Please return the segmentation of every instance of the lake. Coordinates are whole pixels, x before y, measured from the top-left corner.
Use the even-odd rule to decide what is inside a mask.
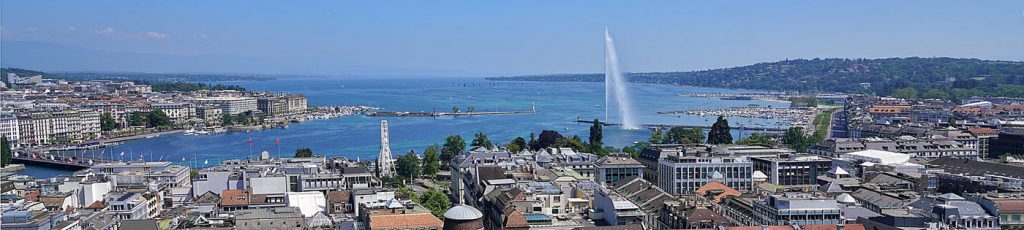
[[[213,135],[195,136],[179,134],[136,140],[106,149],[90,151],[86,155],[104,155],[108,158],[120,159],[120,153],[125,151],[125,159],[137,159],[144,156],[147,161],[170,161],[180,164],[203,167],[205,161],[212,165],[224,160],[241,158],[267,151],[275,156],[292,156],[297,148],[308,147],[318,154],[375,160],[380,148],[380,121],[385,119],[389,122],[391,150],[397,155],[414,149],[418,154],[430,144],[442,144],[446,136],[459,133],[468,143],[476,132],[483,132],[495,143],[507,143],[516,137],[528,138],[531,132],[538,133],[542,130],[555,130],[566,136],[578,135],[586,141],[590,124],[573,122],[578,118],[591,119],[605,119],[604,84],[595,82],[496,82],[477,79],[367,78],[292,78],[265,81],[243,82],[224,82],[257,91],[300,93],[306,95],[310,106],[325,105],[365,105],[382,107],[386,111],[450,111],[454,106],[465,110],[471,106],[476,111],[529,111],[535,105],[537,114],[446,117],[382,117],[350,116],[327,120],[316,120],[290,124],[289,128],[250,132],[232,132]],[[629,84],[628,89],[633,102],[634,116],[639,124],[665,124],[710,125],[717,118],[680,114],[657,114],[658,111],[698,109],[713,109],[756,104],[763,107],[788,107],[788,103],[757,101],[723,100],[682,96],[679,93],[748,93],[760,91],[643,84]],[[651,135],[649,130],[624,130],[610,125],[604,129],[604,144],[619,147],[645,140]],[[732,126],[759,124],[774,124],[772,120],[735,118],[729,119]],[[25,173],[43,178],[66,172],[49,170],[38,174],[32,172],[43,171],[32,166]],[[733,131],[734,139],[745,134]],[[251,151],[247,140],[251,137],[253,141]],[[274,145],[278,137],[282,144]]]

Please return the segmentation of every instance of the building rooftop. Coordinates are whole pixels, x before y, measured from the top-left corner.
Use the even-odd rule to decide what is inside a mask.
[[[414,229],[415,227],[430,226],[434,226],[439,227],[443,226],[443,221],[429,213],[417,213],[413,214],[387,214],[371,215],[370,218],[369,229]]]
[[[456,220],[474,220],[482,218],[483,214],[477,209],[467,205],[460,204],[454,206],[446,211],[443,216],[447,219]]]

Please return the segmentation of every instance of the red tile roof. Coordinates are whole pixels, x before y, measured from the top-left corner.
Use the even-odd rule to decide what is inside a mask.
[[[328,195],[329,202],[334,203],[348,203],[349,201],[350,196],[350,192],[348,191],[330,191]]]
[[[85,209],[89,209],[98,210],[105,208],[107,206],[104,201],[100,200],[101,201],[96,201],[85,208]]]
[[[1011,214],[1020,213],[1024,213],[1024,200],[1000,200],[995,202],[998,207],[999,211],[1002,215],[1004,213]]]
[[[41,193],[40,190],[35,190],[25,195],[24,198],[25,200],[37,202],[39,201],[39,197]]]
[[[804,230],[838,230],[837,225],[831,224],[817,224],[815,225],[803,225],[800,227]],[[860,224],[848,224],[844,225],[844,230],[865,230],[865,229],[864,225]]]
[[[998,135],[999,131],[995,129],[990,128],[978,127],[970,127],[972,128],[968,128],[968,131],[972,133],[979,134],[994,135]]]
[[[723,229],[728,230],[760,230],[764,229],[760,226],[741,226],[739,227],[726,227]],[[768,226],[767,230],[794,230],[796,229],[791,226]]]
[[[520,212],[516,210],[513,210],[507,215],[506,220],[505,227],[508,228],[522,228],[529,227],[524,215]]]
[[[374,215],[370,216],[370,229],[415,229],[420,227],[428,229],[432,228],[439,229],[443,228],[443,221],[429,213],[420,213],[416,214],[407,214],[385,215]]]
[[[221,195],[221,206],[243,206],[249,204],[249,195],[247,191],[243,190],[224,190]]]
[[[59,207],[64,205],[65,199],[64,197],[41,197],[39,201],[45,205],[45,206],[50,207],[56,206],[56,208],[61,208]]]
[[[743,193],[720,182],[716,181],[710,181],[696,190],[696,193],[706,197],[710,195],[714,195],[713,198],[714,202],[718,203],[721,202],[721,199],[728,196],[739,196]],[[718,192],[716,194],[712,192]]]

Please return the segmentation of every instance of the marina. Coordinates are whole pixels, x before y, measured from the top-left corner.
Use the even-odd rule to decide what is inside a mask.
[[[773,119],[777,123],[786,123],[786,126],[802,126],[813,120],[814,116],[817,112],[816,109],[766,107],[752,106],[744,107],[733,107],[718,109],[685,110],[671,111],[661,111],[657,114],[677,114],[694,115],[704,117],[710,116],[713,117],[721,116],[726,117],[736,117],[766,119]],[[757,125],[764,126],[764,124],[754,124]]]
[[[709,125],[691,125],[669,124],[640,124],[640,126],[651,130],[662,129],[666,129],[674,127],[693,128],[709,129],[712,127]],[[788,128],[776,127],[748,126],[738,126],[730,128],[736,131],[752,131],[775,132],[784,132]],[[603,126],[621,126],[621,123],[603,122],[599,122]],[[592,120],[582,119],[578,119],[574,122],[581,123],[585,123],[592,124],[595,122]]]
[[[443,112],[439,112],[435,111],[431,112],[414,112],[392,111],[367,112],[365,116],[374,117],[431,117],[454,116],[472,116],[495,115],[505,115],[528,114],[537,114],[536,106],[532,106],[530,111],[482,111],[484,112],[471,111],[461,112],[463,111]]]
[[[796,95],[785,94],[783,93],[679,93],[680,96],[692,97],[705,98],[711,98],[723,100],[756,100],[776,102],[787,102],[789,98]]]

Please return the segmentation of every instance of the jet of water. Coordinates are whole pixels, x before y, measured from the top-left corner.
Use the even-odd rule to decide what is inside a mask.
[[[619,67],[616,51],[612,38],[606,26],[605,31],[605,62],[606,106],[606,121],[610,108],[614,104],[617,108],[617,114],[621,124],[624,129],[639,129],[639,127],[633,119],[631,103],[629,97],[626,87],[626,81],[624,78],[624,74]]]

